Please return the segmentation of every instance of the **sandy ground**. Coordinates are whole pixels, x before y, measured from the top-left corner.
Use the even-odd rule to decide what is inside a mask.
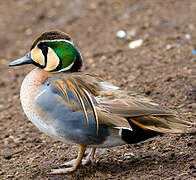
[[[3,0],[0,4],[0,118],[0,179],[48,179],[52,180],[61,179],[162,179],[176,180],[196,178],[196,137],[195,133],[183,135],[165,135],[146,142],[133,145],[129,145],[108,149],[100,149],[97,153],[97,163],[82,167],[72,174],[66,175],[49,175],[50,168],[57,168],[60,164],[77,156],[77,146],[70,146],[54,140],[40,132],[25,116],[20,105],[19,94],[20,85],[25,76],[34,67],[28,66],[9,68],[8,63],[12,60],[24,56],[36,35],[46,30],[59,29],[70,34],[78,48],[81,50],[84,60],[83,70],[97,74],[106,80],[125,89],[133,90],[150,97],[162,105],[178,112],[180,117],[191,122],[196,122],[196,56],[191,51],[196,48],[196,0],[150,0],[146,1],[138,0],[95,0],[75,0],[71,1],[65,0],[36,0],[32,1],[28,0]],[[136,35],[121,39],[116,38],[116,32],[122,29],[129,32],[134,30]],[[133,49],[128,48],[129,41],[142,39],[143,43],[139,48]]]

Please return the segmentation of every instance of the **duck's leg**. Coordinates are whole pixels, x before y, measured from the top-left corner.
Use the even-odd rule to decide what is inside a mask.
[[[95,159],[94,159],[96,148],[91,148],[91,150],[88,155],[86,159],[84,160],[82,160],[82,165],[86,165],[92,162],[93,163]]]
[[[82,161],[83,156],[84,158],[85,149],[86,151],[86,146],[84,145],[80,145],[80,149],[78,154],[77,159],[72,160],[64,164],[64,165],[71,166],[72,166],[72,167],[57,169],[52,169],[50,174],[64,174],[72,172],[76,170],[80,165]]]
[[[95,153],[96,149],[97,148],[91,148],[91,150],[88,154],[85,160],[84,158],[82,161],[82,165],[86,165],[92,162],[93,163],[95,159],[94,158]],[[77,160],[78,159],[74,159],[72,160],[64,163],[60,166],[73,166]]]

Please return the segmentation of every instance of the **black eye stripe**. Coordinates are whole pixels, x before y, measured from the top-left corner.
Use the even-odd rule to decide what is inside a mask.
[[[42,42],[38,44],[37,47],[42,50],[42,52],[44,56],[45,65],[44,68],[46,67],[47,61],[48,47]]]
[[[47,58],[48,50],[48,48],[43,48],[45,49],[41,49],[43,54],[45,57],[46,58]]]
[[[36,46],[41,49],[47,48],[48,47],[44,44],[46,43],[41,42]]]

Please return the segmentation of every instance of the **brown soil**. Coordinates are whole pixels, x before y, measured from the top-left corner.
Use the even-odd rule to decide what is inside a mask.
[[[177,111],[182,119],[196,123],[196,55],[191,55],[191,50],[196,48],[196,0],[150,0],[146,1],[138,0],[106,0],[88,0],[84,1],[80,0],[49,0],[45,1],[39,0],[32,1],[28,0],[3,0],[0,7],[0,45],[1,49],[0,58],[0,179],[128,179],[196,179],[196,137],[195,133],[183,135],[166,135],[155,138],[147,142],[134,145],[129,145],[108,149],[100,149],[97,153],[97,163],[80,168],[74,173],[67,175],[49,175],[50,169],[54,168],[66,161],[76,157],[77,153],[77,146],[70,146],[54,140],[40,132],[25,116],[20,105],[19,94],[20,85],[25,76],[33,67],[27,66],[12,68],[7,67],[9,62],[24,55],[28,50],[34,37],[43,31],[54,29],[59,29],[70,34],[83,54],[84,62],[83,70],[95,73],[109,81],[125,89],[130,89],[150,97],[164,106]],[[116,31],[121,30],[136,30],[136,35],[128,40],[116,38]],[[128,42],[141,38],[145,41],[140,48],[128,49]],[[185,38],[185,34],[190,34],[190,41]]]

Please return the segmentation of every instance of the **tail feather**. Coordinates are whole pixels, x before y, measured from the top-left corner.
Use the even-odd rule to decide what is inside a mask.
[[[122,139],[126,141],[127,143],[131,144],[140,142],[161,134],[170,133],[186,133],[186,129],[190,127],[195,125],[195,124],[178,119],[175,115],[168,115],[160,116],[150,115],[148,116],[143,116],[127,119],[132,129],[132,131],[125,129],[122,130]]]
[[[158,116],[154,115],[148,115],[150,116],[145,116],[135,117],[127,120],[135,124],[144,130],[149,130],[161,133],[183,133],[185,132],[187,128],[189,128],[195,124],[185,121],[181,120],[174,115],[160,115]]]
[[[144,141],[155,136],[162,134],[163,133],[158,132],[148,129],[141,124],[136,121],[132,119],[129,122],[130,125],[132,129],[132,131],[126,129],[122,129],[122,139],[125,141],[130,144],[138,143],[142,141]]]

